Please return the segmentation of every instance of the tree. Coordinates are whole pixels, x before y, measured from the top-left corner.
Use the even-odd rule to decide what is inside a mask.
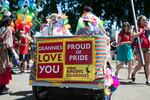
[[[103,20],[110,20],[109,28],[114,23],[112,22],[117,22],[117,26],[120,27],[121,27],[122,22],[127,21],[132,24],[134,24],[133,15],[132,11],[131,4],[130,0],[64,0],[68,5],[68,9],[67,9],[62,10],[68,14],[70,19],[69,19],[72,25],[75,26],[78,18],[82,13],[82,10],[84,5],[88,5],[92,7],[93,9],[93,13],[100,17]],[[142,14],[146,15],[149,19],[150,15],[150,7],[149,9],[150,0],[135,0],[134,3],[135,3],[135,7],[136,15],[138,16]],[[66,8],[63,6],[65,6],[63,2],[62,8]],[[73,31],[75,30],[74,28]]]
[[[75,32],[75,30],[79,16],[81,16],[83,7],[84,5],[88,5],[92,7],[93,9],[93,13],[98,16],[103,20],[110,20],[109,26],[110,28],[113,23],[113,22],[117,22],[117,26],[120,27],[123,21],[127,21],[131,23],[132,24],[134,23],[130,0],[36,0],[37,9],[39,6],[41,9],[40,11],[36,11],[36,16],[34,17],[37,17],[36,20],[32,20],[35,21],[35,25],[39,25],[46,16],[49,14],[54,13],[54,12],[57,13],[57,5],[60,4],[62,12],[67,14],[69,18],[69,23],[70,23],[72,27],[72,31]],[[142,14],[146,15],[149,19],[150,15],[150,7],[149,9],[150,0],[134,0],[136,15],[138,16]],[[9,1],[11,5],[10,4],[11,11],[16,11],[19,9],[17,5],[17,0],[11,0]],[[36,23],[40,23],[38,24],[36,24]],[[41,21],[38,21],[39,20]]]

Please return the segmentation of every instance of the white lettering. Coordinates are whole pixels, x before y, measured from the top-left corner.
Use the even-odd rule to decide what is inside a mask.
[[[84,61],[82,60],[88,61],[88,55],[70,55],[69,58],[70,61]]]
[[[45,66],[39,66],[40,70],[40,75],[43,71]]]
[[[84,49],[90,49],[91,47],[92,46],[88,43],[84,44],[68,44],[67,47],[68,51],[70,48],[70,50],[74,50],[77,49],[75,50]]]
[[[38,49],[38,51],[43,51],[56,50],[62,50],[62,46],[40,46]]]
[[[50,66],[46,66],[45,69],[46,74],[47,73],[51,73],[52,71],[52,67]]]
[[[55,65],[51,66],[50,65],[46,66],[39,66],[40,70],[40,72],[39,70],[40,74],[44,72],[45,73],[55,73],[55,74],[60,72],[60,65]]]

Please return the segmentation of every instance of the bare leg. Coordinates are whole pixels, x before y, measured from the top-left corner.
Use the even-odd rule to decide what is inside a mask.
[[[115,58],[116,67],[118,64],[117,59],[116,55],[117,57],[117,54],[114,54],[114,60]]]
[[[147,76],[147,77],[150,82],[150,53],[146,53],[144,54],[145,60],[145,64]]]
[[[24,72],[26,69],[26,61],[24,61],[26,60],[22,61],[22,71]]]
[[[137,59],[138,63],[135,67],[133,72],[134,76],[138,70],[139,71],[142,67],[140,56],[141,55],[137,54]]]
[[[141,61],[140,54],[137,54],[137,59],[138,63],[135,67],[133,73],[132,71],[132,75],[131,78],[134,83],[135,80],[135,76],[136,72],[140,70],[142,67]]]
[[[122,62],[118,65],[117,65],[115,74],[117,78],[119,71],[124,64],[126,62]]]
[[[128,79],[131,79],[132,65],[132,59],[129,63],[128,61]]]

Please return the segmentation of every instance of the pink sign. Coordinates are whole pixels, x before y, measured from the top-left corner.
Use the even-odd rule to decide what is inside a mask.
[[[66,42],[66,46],[65,50],[66,48],[65,59],[65,64],[74,64],[72,65],[77,64],[82,64],[80,65],[85,64],[92,64],[92,41],[74,41],[76,42],[72,41],[68,41]]]
[[[38,78],[63,78],[63,63],[50,63],[48,64],[38,64],[38,73],[37,71]]]

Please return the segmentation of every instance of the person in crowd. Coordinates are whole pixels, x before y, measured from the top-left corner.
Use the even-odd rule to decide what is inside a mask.
[[[110,53],[113,60],[115,60],[116,66],[117,64],[116,56],[117,52],[117,43],[115,38],[112,38],[110,41],[110,47],[111,45]]]
[[[8,91],[8,88],[6,86],[12,78],[11,75],[11,68],[10,70],[11,64],[10,59],[12,56],[11,49],[12,51],[13,44],[12,29],[11,31],[10,25],[12,21],[13,20],[9,17],[7,16],[5,17],[4,17],[1,23],[0,34],[0,94],[1,94]]]
[[[147,77],[146,84],[149,85],[150,85],[150,39],[149,41],[150,33],[150,29],[149,29],[147,20],[146,16],[142,15],[140,16],[139,17],[137,21],[138,26],[138,30],[137,34],[133,35],[133,38],[135,38],[139,36],[141,44],[141,46],[145,62],[146,72]],[[138,63],[135,67],[135,68],[132,74],[132,80],[134,83],[135,79],[135,76],[136,74],[142,67],[141,59],[140,54],[139,47],[138,43],[135,44],[136,48],[136,55]]]
[[[24,31],[20,31],[20,35],[19,48],[19,52],[20,66],[21,73],[25,72],[27,68],[28,52],[29,46],[29,42],[28,33]]]
[[[40,32],[41,36],[73,36],[73,34],[69,31],[71,30],[69,30],[71,26],[70,25],[66,20],[68,20],[68,16],[64,15],[66,14],[61,14],[53,13],[52,14],[46,17],[46,19],[45,23],[42,24],[40,28]],[[64,22],[66,23],[63,23]]]
[[[50,18],[48,17],[46,17],[45,21],[43,23],[40,27],[40,30],[41,36],[50,36],[51,35],[51,31],[50,26],[51,28],[50,23]]]
[[[94,78],[96,79],[94,80],[100,80],[98,79],[102,78],[105,73],[106,72],[102,72],[105,71],[104,64],[107,58],[108,59],[109,59],[110,47],[109,43],[110,43],[109,33],[107,32],[106,31],[101,20],[96,16],[92,13],[92,8],[86,5],[83,9],[83,13],[81,17],[79,18],[76,30],[76,35],[85,36],[91,36],[95,35],[95,41],[96,45],[95,43],[96,57],[96,65],[95,63],[96,67],[95,70],[96,70]]]
[[[122,66],[126,63],[128,64],[128,79],[131,79],[132,63],[133,55],[131,44],[132,42],[131,29],[130,24],[128,22],[124,22],[123,25],[122,29],[118,36],[118,47],[117,56],[117,60],[121,61],[119,62],[121,63],[117,65],[115,74],[118,78],[119,69],[120,70]]]
[[[104,27],[103,28],[103,24],[101,20],[91,12],[94,10],[92,8],[88,6],[84,6],[83,11],[83,13],[81,17],[79,18],[76,30],[76,34],[79,35],[98,35],[106,33],[106,31]]]

